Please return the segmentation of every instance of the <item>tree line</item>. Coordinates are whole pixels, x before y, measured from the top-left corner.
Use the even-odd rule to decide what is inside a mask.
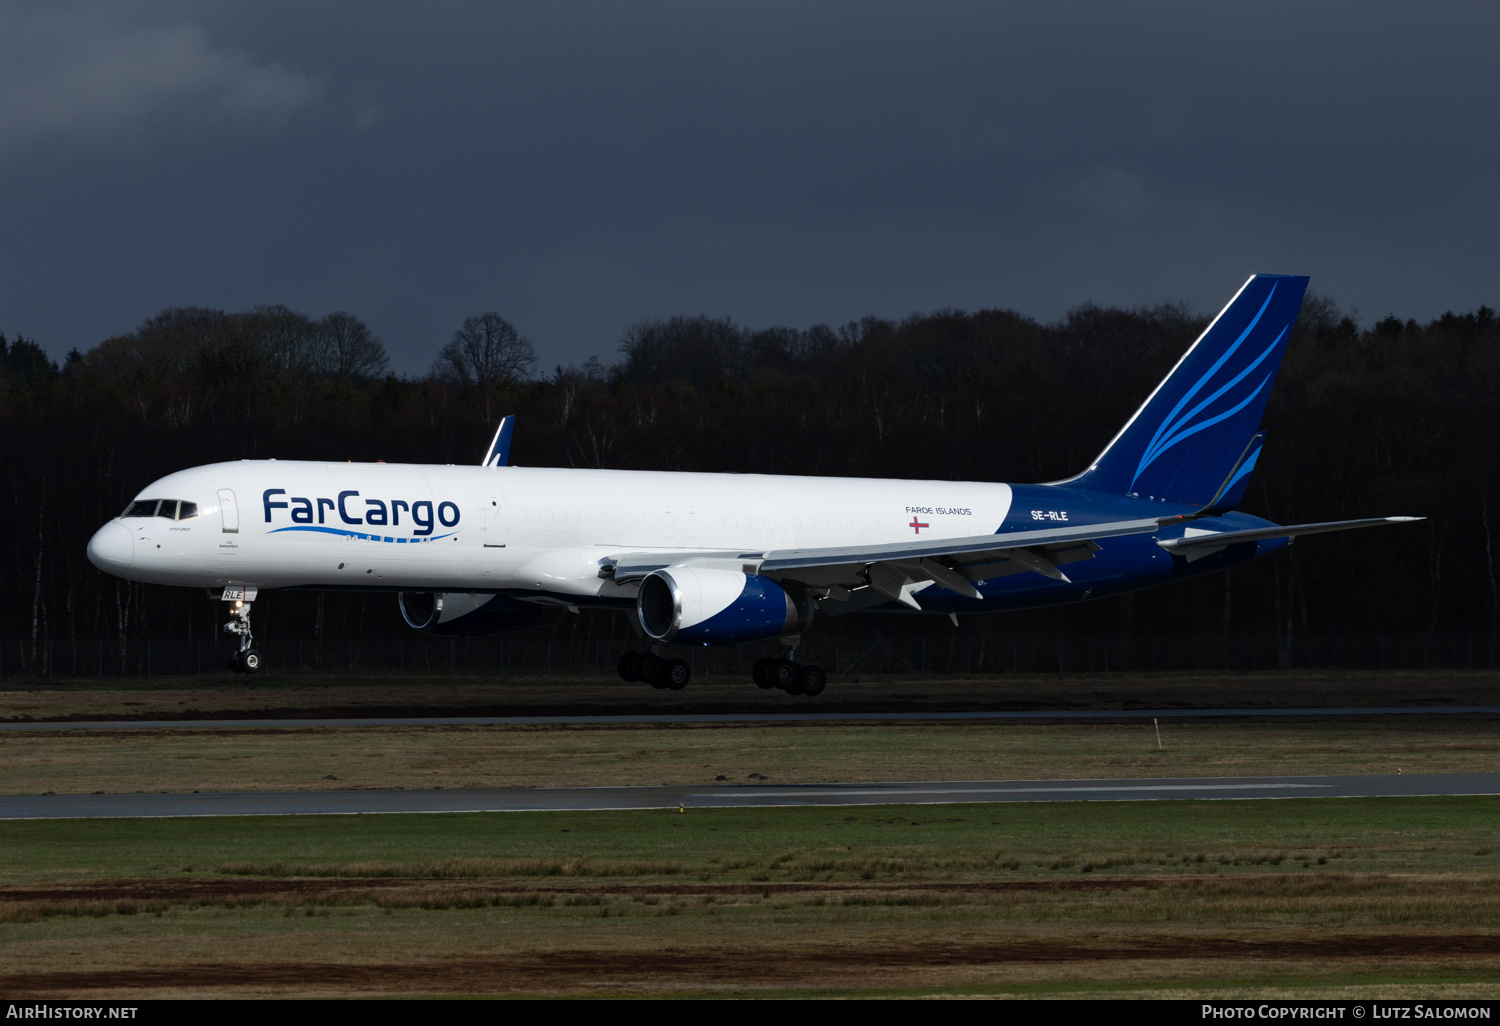
[[[4,487],[0,489],[0,638],[200,637],[216,631],[221,611],[198,591],[125,583],[97,572],[84,555],[88,537],[152,479],[186,467],[238,457],[477,464],[501,414],[518,414],[511,461],[527,465],[1032,482],[1068,477],[1096,456],[1208,321],[1180,304],[1124,308],[1085,305],[1048,324],[1011,310],[944,310],[898,320],[870,317],[838,326],[752,328],[722,317],[684,316],[640,322],[622,332],[616,359],[537,372],[535,347],[497,312],[469,317],[434,355],[432,371],[419,377],[392,375],[383,343],[358,316],[339,312],[317,320],[277,305],[242,313],[175,308],[56,364],[34,340],[0,338],[0,430],[4,430]],[[1420,526],[1304,539],[1285,553],[1216,577],[1055,610],[979,616],[965,621],[965,632],[1066,631],[1127,637],[1132,633],[1475,632],[1492,639],[1500,622],[1495,546],[1500,378],[1500,324],[1489,307],[1419,323],[1390,316],[1364,329],[1324,297],[1308,296],[1265,417],[1268,441],[1242,508],[1284,523],[1404,513],[1430,518]],[[281,593],[257,604],[257,631],[341,636],[402,629],[390,595]],[[947,622],[876,617],[892,630],[943,632]]]

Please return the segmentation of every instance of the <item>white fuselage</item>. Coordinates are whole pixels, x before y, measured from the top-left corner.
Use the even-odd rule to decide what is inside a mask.
[[[1006,484],[537,468],[247,461],[202,466],[166,476],[141,491],[137,499],[170,499],[196,503],[197,516],[179,521],[159,516],[125,516],[104,525],[90,543],[89,556],[99,567],[132,580],[186,586],[252,585],[261,588],[369,588],[438,591],[507,591],[619,600],[634,596],[634,587],[616,585],[599,575],[601,557],[640,551],[758,552],[995,533],[1010,510],[1012,491]]]

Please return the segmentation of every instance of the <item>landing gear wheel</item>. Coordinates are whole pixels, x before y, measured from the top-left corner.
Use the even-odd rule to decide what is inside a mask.
[[[821,694],[826,686],[826,675],[821,668],[813,664],[809,664],[798,668],[798,683],[801,695],[814,696]]]
[[[253,674],[259,672],[263,665],[263,656],[257,648],[251,647],[238,654],[242,673]]]
[[[637,671],[639,679],[649,684],[655,689],[665,689],[667,685],[664,672],[665,668],[664,661],[652,653],[642,653],[639,657]]]
[[[227,663],[229,669],[233,672],[238,674],[246,672],[241,662],[241,652],[237,650],[230,653]]]
[[[636,652],[628,651],[621,656],[617,666],[618,673],[622,680],[628,682],[636,682],[641,679],[640,668],[641,654]]]
[[[773,686],[792,693],[791,688],[797,685],[798,673],[798,665],[788,659],[773,660],[771,677]]]
[[[762,689],[769,689],[775,686],[773,678],[773,671],[776,660],[769,658],[762,658],[755,661],[752,667],[752,679],[756,686]]]
[[[673,659],[664,664],[662,675],[666,687],[675,691],[684,689],[692,678],[692,670],[688,663],[680,659]]]

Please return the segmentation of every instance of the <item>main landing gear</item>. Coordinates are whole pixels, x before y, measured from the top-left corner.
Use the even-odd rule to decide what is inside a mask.
[[[618,671],[621,678],[628,682],[644,681],[657,689],[683,690],[691,680],[692,672],[690,665],[682,659],[664,659],[652,652],[640,653],[627,651],[621,657],[618,664]]]
[[[779,688],[790,695],[815,696],[822,693],[826,686],[826,673],[815,664],[798,664],[788,657],[768,658],[758,659],[752,666],[752,679],[757,686],[763,689]]]
[[[752,680],[762,689],[778,688],[791,695],[817,696],[823,692],[827,683],[825,671],[814,664],[797,664],[792,658],[796,649],[788,647],[781,658],[761,658],[752,665]],[[665,659],[652,652],[627,652],[620,657],[617,668],[620,677],[627,682],[645,682],[657,689],[682,690],[692,679],[691,665],[680,659]]]
[[[263,654],[254,646],[250,622],[251,604],[242,600],[233,600],[231,607],[231,620],[223,626],[223,632],[239,636],[239,648],[230,654],[228,661],[228,668],[235,673],[256,673],[263,667]]]

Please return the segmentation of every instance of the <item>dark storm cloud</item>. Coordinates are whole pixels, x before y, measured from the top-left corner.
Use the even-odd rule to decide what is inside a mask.
[[[704,312],[757,324],[799,324],[948,307],[1008,306],[1047,319],[1082,301],[1133,304],[1180,298],[1213,310],[1254,270],[1311,273],[1314,287],[1372,315],[1419,316],[1496,302],[1496,63],[1490,55],[1500,16],[1490,5],[1133,5],[599,4],[431,5],[221,3],[10,7],[0,14],[0,327],[36,336],[56,354],[127,329],[165,304],[247,308],[280,301],[314,315],[345,308],[363,315],[388,342],[397,368],[420,373],[465,315],[497,308],[535,341],[546,364],[612,353],[623,327],[643,317]]]

